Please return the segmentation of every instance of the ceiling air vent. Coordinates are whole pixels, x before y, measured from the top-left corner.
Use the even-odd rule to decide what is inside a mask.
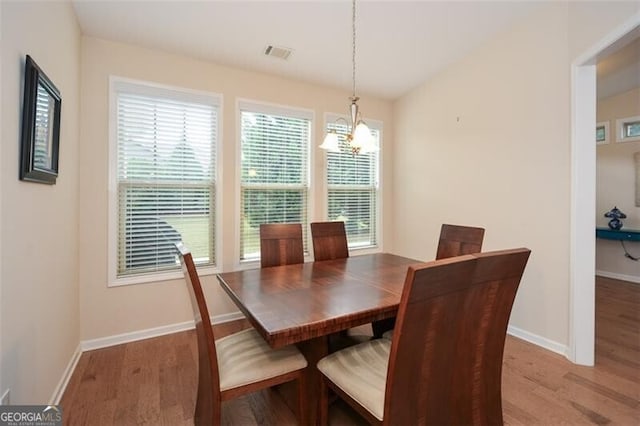
[[[286,60],[291,55],[292,51],[292,49],[286,47],[282,47],[270,45],[266,47],[265,52],[264,50],[265,55]]]

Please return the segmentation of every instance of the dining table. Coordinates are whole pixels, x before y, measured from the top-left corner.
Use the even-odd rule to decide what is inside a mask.
[[[221,286],[252,325],[271,347],[277,348],[292,344],[296,344],[309,363],[306,380],[307,400],[311,402],[318,401],[321,377],[316,365],[319,360],[328,354],[328,336],[350,328],[396,316],[407,272],[407,267],[421,262],[416,260],[387,253],[377,253],[352,256],[347,258],[229,272],[217,274],[217,278]],[[315,424],[318,418],[317,405],[310,403],[310,413],[311,424]]]

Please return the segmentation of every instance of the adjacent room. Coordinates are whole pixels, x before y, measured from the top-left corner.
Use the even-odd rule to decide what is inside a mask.
[[[61,409],[64,424],[415,424],[420,418],[431,424],[638,424],[640,411],[640,1],[356,1],[0,0],[0,407],[32,405]]]

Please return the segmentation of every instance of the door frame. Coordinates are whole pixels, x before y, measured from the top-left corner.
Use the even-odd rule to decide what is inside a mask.
[[[576,364],[593,366],[595,361],[595,231],[596,187],[596,146],[594,136],[596,117],[596,63],[598,59],[616,50],[640,34],[640,11],[608,34],[576,59],[571,66],[571,213],[570,246],[570,306],[568,358]]]

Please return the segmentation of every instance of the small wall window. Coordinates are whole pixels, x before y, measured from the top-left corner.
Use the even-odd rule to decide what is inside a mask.
[[[632,122],[624,123],[623,133],[625,138],[636,137],[640,136],[640,121],[634,121],[636,122]]]
[[[610,122],[607,121],[603,122],[598,122],[596,126],[596,142],[599,146],[601,144],[605,144],[609,143],[609,123]]]
[[[617,136],[617,142],[623,142],[640,141],[640,116],[635,116],[616,120]]]

